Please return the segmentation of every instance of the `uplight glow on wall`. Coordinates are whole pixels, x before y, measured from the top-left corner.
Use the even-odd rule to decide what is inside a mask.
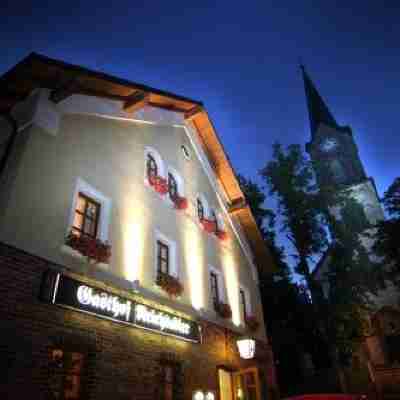
[[[221,253],[221,261],[226,281],[226,285],[228,300],[232,310],[232,322],[237,326],[239,326],[241,321],[240,317],[239,298],[239,286],[238,277],[237,266],[232,255],[230,250],[223,250]]]
[[[183,224],[183,228],[181,232],[182,236],[182,240],[187,268],[187,274],[189,282],[191,303],[194,308],[199,310],[205,307],[204,290],[204,268],[203,243],[201,233],[190,219]]]

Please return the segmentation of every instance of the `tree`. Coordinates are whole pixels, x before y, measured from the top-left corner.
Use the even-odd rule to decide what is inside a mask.
[[[381,257],[382,262],[385,267],[386,277],[400,287],[400,282],[399,278],[400,270],[400,248],[398,244],[398,239],[400,236],[400,177],[397,177],[385,193],[383,199],[383,203],[388,214],[389,218],[377,224],[374,238],[375,242],[373,248],[374,252]]]
[[[283,229],[294,248],[295,270],[303,276],[312,294],[313,302],[311,310],[315,328],[323,338],[325,349],[339,376],[343,378],[342,368],[346,363],[365,332],[366,319],[369,303],[368,293],[374,290],[375,283],[371,278],[373,269],[371,268],[367,249],[363,245],[363,233],[369,226],[362,207],[349,193],[342,191],[339,194],[317,191],[312,165],[303,153],[299,145],[291,145],[284,149],[278,144],[274,144],[273,159],[262,169],[261,174],[269,189],[270,194],[275,195],[278,201],[279,212],[283,220]],[[315,263],[315,258],[323,254],[328,258],[328,271],[329,293],[327,298],[323,296],[320,284],[315,279],[311,271]],[[342,388],[346,386],[341,378]]]
[[[299,145],[289,145],[286,153],[280,144],[273,144],[273,159],[261,171],[261,175],[269,188],[270,194],[275,195],[278,201],[278,209],[283,219],[283,229],[296,252],[294,256],[296,261],[295,270],[305,278],[309,288],[313,292],[315,286],[311,273],[311,265],[314,256],[322,253],[327,248],[327,240],[326,233],[321,221],[321,207],[315,185],[311,163],[304,156]]]
[[[276,275],[286,280],[290,280],[291,276],[290,270],[285,260],[284,252],[283,248],[278,245],[276,241],[276,231],[275,233],[276,218],[275,213],[270,209],[264,207],[266,196],[258,184],[251,180],[241,175],[238,176],[239,183],[254,217],[265,242],[270,250],[273,259],[277,267]]]

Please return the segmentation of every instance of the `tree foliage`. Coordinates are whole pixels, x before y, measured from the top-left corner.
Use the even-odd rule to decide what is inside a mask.
[[[269,189],[269,193],[276,196],[278,203],[278,210],[282,218],[283,229],[296,252],[294,256],[296,260],[295,271],[304,276],[311,290],[311,258],[320,253],[327,247],[326,233],[321,222],[321,207],[315,185],[311,163],[305,158],[299,145],[290,145],[286,152],[279,143],[273,145],[273,159],[261,170],[261,174]]]
[[[284,251],[282,247],[277,244],[275,227],[276,225],[276,217],[274,211],[265,207],[265,203],[266,197],[260,186],[255,182],[241,175],[238,176],[239,183],[255,219],[258,227],[271,253],[273,259],[277,267],[277,271],[276,275],[286,280],[291,280],[291,272],[285,260]]]
[[[373,248],[376,254],[381,257],[382,262],[385,266],[386,278],[391,280],[398,286],[400,286],[400,248],[398,240],[400,236],[400,178],[396,178],[384,195],[383,203],[388,214],[389,218],[378,223],[376,227],[376,231],[374,236],[375,242]]]

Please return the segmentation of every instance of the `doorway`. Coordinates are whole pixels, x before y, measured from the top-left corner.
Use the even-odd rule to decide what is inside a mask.
[[[261,400],[261,392],[258,368],[253,367],[237,371],[238,372],[229,372],[223,369],[219,369],[220,400]]]

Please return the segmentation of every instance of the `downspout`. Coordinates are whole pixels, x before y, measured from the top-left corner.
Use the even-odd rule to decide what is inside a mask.
[[[12,128],[12,132],[7,144],[6,147],[5,151],[0,161],[0,179],[5,171],[7,163],[11,155],[12,150],[15,144],[17,135],[18,133],[18,126],[17,122],[10,112],[6,113],[0,114],[0,116],[4,117],[10,124]]]

